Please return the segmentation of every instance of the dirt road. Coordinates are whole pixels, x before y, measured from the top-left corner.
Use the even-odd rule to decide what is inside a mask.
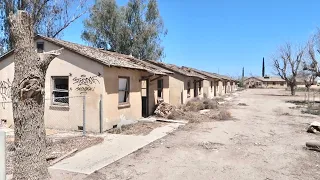
[[[91,180],[120,179],[130,179],[149,180],[157,179],[176,180],[180,179],[201,180],[208,179],[231,180],[236,179],[251,180],[274,180],[299,179],[303,180],[320,179],[320,153],[306,150],[305,151],[304,146],[306,141],[320,141],[320,137],[316,135],[306,133],[305,129],[310,122],[316,121],[320,121],[320,117],[301,114],[299,110],[288,109],[294,104],[285,103],[286,100],[292,99],[292,97],[284,96],[285,91],[277,90],[248,90],[240,93],[240,95],[233,100],[230,110],[235,120],[215,122],[207,122],[185,127],[150,145],[98,171],[86,178]],[[249,106],[237,106],[238,103],[244,103]]]

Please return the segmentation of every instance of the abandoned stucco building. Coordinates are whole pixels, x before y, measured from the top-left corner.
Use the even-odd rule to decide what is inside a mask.
[[[86,127],[88,131],[99,131],[100,127],[104,130],[110,129],[119,122],[121,118],[130,119],[139,119],[142,115],[142,104],[141,83],[144,77],[148,79],[155,78],[159,76],[165,76],[170,72],[143,61],[138,60],[131,57],[99,49],[41,36],[35,37],[35,45],[39,53],[64,48],[63,52],[51,62],[47,71],[45,90],[45,123],[48,128],[69,129],[78,129],[78,126],[82,126],[82,99],[80,96],[86,95]],[[10,101],[11,82],[13,81],[14,73],[13,50],[0,58],[0,80],[3,85],[1,88],[1,102],[6,102]],[[13,124],[12,109],[11,103],[7,103],[0,110],[0,118],[6,120],[9,124]],[[103,109],[99,109],[100,96],[104,104]],[[100,111],[102,112],[103,118],[102,125],[100,122]]]
[[[188,67],[183,66],[182,68],[186,70],[193,71],[204,76],[207,79],[203,80],[203,89],[204,93],[208,98],[212,98],[217,96],[220,95],[220,89],[223,89],[222,85],[221,83],[219,87],[219,81],[221,81],[221,78],[218,76],[211,73],[199,70],[194,68]]]
[[[161,99],[164,101],[174,105],[180,105],[195,97],[203,97],[205,92],[211,97],[227,92],[227,82],[226,77],[222,78],[217,75],[205,72],[200,73],[196,71],[154,61],[143,61],[136,59],[131,56],[120,54],[56,39],[40,36],[36,36],[35,41],[36,50],[40,53],[58,49],[64,48],[63,52],[50,63],[46,76],[45,89],[45,121],[46,127],[51,128],[76,130],[83,125],[83,116],[86,120],[86,130],[95,132],[104,131],[113,127],[119,123],[123,119],[130,119],[135,120],[153,113],[155,104]],[[11,98],[11,86],[14,75],[14,51],[11,51],[0,57],[0,120],[6,120],[8,124],[13,124],[13,120]],[[86,114],[82,114],[84,102]],[[221,81],[226,81],[224,88]],[[85,94],[85,102],[83,98]]]
[[[279,77],[249,77],[244,80],[244,86],[247,88],[286,88],[287,86],[286,81],[282,79]]]
[[[148,60],[147,62],[149,62],[157,66],[165,69],[174,73],[163,77],[159,78],[157,83],[150,83],[150,91],[156,91],[159,87],[160,84],[163,84],[163,94],[158,93],[157,99],[149,105],[151,105],[154,107],[160,97],[165,102],[169,103],[173,105],[180,105],[185,103],[189,100],[195,97],[199,97],[202,98],[204,91],[203,86],[203,82],[206,78],[202,75],[195,72],[186,70],[182,68],[172,64],[166,64],[161,62]]]

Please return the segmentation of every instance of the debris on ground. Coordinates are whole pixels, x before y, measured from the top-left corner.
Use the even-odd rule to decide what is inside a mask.
[[[238,106],[249,106],[245,103],[239,103]]]
[[[211,150],[217,150],[223,146],[225,145],[221,143],[216,143],[208,141],[209,142],[203,142],[199,143],[199,146],[203,147],[204,149]]]
[[[217,120],[228,120],[232,119],[231,113],[227,110],[222,109],[224,110],[220,110],[218,114],[212,117],[213,118]]]
[[[145,135],[149,134],[152,130],[156,129],[156,128],[164,126],[167,123],[157,122],[140,122],[132,124],[124,125],[120,128],[114,128],[109,130],[108,133],[115,134],[133,135]]]
[[[307,142],[306,145],[306,147],[310,150],[316,151],[320,152],[320,143],[316,142]]]
[[[186,112],[189,111],[197,112],[201,110],[208,109],[217,109],[218,107],[218,101],[214,99],[205,98],[199,99],[201,98],[193,98],[185,104],[180,107],[180,109]]]
[[[307,132],[310,133],[320,134],[320,122],[314,121],[316,122],[312,122],[307,129]]]
[[[167,118],[176,108],[175,106],[171,105],[170,104],[165,102],[163,102],[159,103],[157,106],[156,104],[156,108],[154,112],[156,116],[157,115],[159,117]]]
[[[74,153],[78,151],[78,149],[74,149],[70,151],[62,156],[58,158],[53,158],[55,159],[51,158],[50,159],[52,160],[54,160],[50,162],[50,164],[51,166],[57,163],[66,158]],[[47,160],[48,161],[49,161],[48,157]]]
[[[71,137],[47,137],[47,141],[46,139],[47,145],[47,156],[46,158],[48,163],[52,165],[55,160],[65,155],[74,149],[77,149],[77,151],[81,151],[85,149],[103,142],[104,139],[102,137],[80,136],[75,136]],[[12,174],[13,172],[13,161],[15,149],[14,145],[12,141],[7,141],[6,143],[7,147],[6,160],[6,174]],[[67,157],[71,156],[72,154],[70,156],[70,153]]]

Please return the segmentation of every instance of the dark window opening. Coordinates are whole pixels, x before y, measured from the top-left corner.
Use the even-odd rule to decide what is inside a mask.
[[[159,98],[163,98],[163,79],[161,79],[157,81],[157,97]]]
[[[118,100],[119,104],[125,103],[129,103],[129,92],[130,88],[129,77],[120,77],[119,80],[119,85]]]
[[[68,105],[69,103],[69,81],[68,77],[53,77],[53,93],[52,91],[53,97],[53,104],[56,105]]]
[[[37,52],[39,53],[43,53],[44,51],[44,42],[37,42]]]
[[[211,81],[210,84],[211,88],[211,92],[213,92],[213,81]]]
[[[199,95],[201,95],[201,81],[199,81],[199,89],[198,87],[199,91]]]
[[[271,84],[276,85],[276,82],[274,82]]]

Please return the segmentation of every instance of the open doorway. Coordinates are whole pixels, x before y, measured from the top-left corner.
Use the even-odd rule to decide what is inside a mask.
[[[147,80],[142,80],[141,83],[141,90],[142,106],[142,116],[144,117],[148,117],[149,113],[148,104],[148,93],[149,81]]]

